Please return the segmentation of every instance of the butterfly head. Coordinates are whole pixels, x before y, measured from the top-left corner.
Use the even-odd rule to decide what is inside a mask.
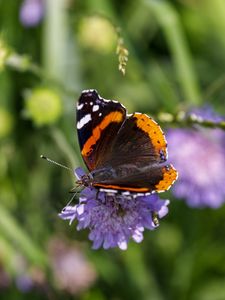
[[[81,176],[76,182],[77,185],[79,186],[88,187],[92,186],[93,178],[91,175],[92,174],[85,174]]]

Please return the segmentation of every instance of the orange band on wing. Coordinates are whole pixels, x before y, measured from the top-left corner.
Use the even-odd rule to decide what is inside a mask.
[[[148,192],[149,190],[149,188],[137,188],[127,187],[123,187],[115,185],[100,184],[96,183],[97,184],[93,184],[93,186],[98,187],[113,189],[124,190],[134,192]]]
[[[155,121],[144,114],[139,114],[135,113],[134,116],[137,120],[137,126],[142,130],[148,134],[153,146],[157,153],[160,153],[160,151],[163,151],[165,158],[167,157],[167,148],[166,150],[167,145],[166,140],[164,136],[164,134],[160,127]]]
[[[124,117],[123,113],[122,113],[118,111],[114,111],[107,115],[105,117],[100,124],[96,126],[92,132],[92,133],[91,137],[87,140],[83,147],[82,152],[81,152],[83,156],[88,156],[92,150],[92,146],[96,144],[96,143],[99,139],[101,135],[101,131],[105,129],[111,122],[116,122],[118,123],[122,121]]]
[[[156,186],[156,191],[158,191],[159,192],[168,190],[171,186],[176,180],[178,176],[178,173],[175,168],[171,165],[170,165],[163,168],[163,178]]]

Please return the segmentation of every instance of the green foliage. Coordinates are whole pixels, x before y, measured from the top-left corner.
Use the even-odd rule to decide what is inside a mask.
[[[126,253],[119,250],[105,250],[91,251],[86,232],[77,232],[74,224],[70,227],[64,222],[56,216],[69,200],[68,191],[73,187],[75,180],[72,174],[53,165],[47,165],[39,156],[43,154],[72,168],[82,165],[75,129],[75,101],[83,89],[96,88],[103,97],[117,99],[128,107],[129,112],[140,111],[158,116],[162,123],[186,126],[198,121],[190,119],[184,125],[179,117],[179,112],[195,105],[211,104],[221,114],[225,113],[224,99],[225,93],[225,45],[224,40],[225,14],[225,3],[219,0],[185,1],[154,0],[136,1],[88,1],[46,0],[44,17],[35,27],[24,26],[19,19],[19,12],[23,1],[0,1],[0,201],[0,299],[75,299],[92,300],[117,299],[170,300],[225,299],[225,264],[224,221],[225,207],[215,210],[204,209],[200,210],[188,208],[184,203],[175,199],[168,193],[168,198],[172,200],[169,215],[155,232],[146,232],[144,242],[139,245],[130,244]],[[96,280],[73,294],[54,279],[48,243],[56,236],[71,241],[79,248],[96,272]],[[35,287],[27,290],[17,282],[24,275],[32,279]],[[219,127],[224,128],[224,123]]]

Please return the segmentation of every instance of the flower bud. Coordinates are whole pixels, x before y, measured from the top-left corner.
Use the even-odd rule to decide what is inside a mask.
[[[37,126],[48,125],[55,123],[61,115],[62,111],[62,105],[60,97],[57,92],[54,91],[46,88],[39,88],[34,90],[26,96],[25,103],[26,115],[33,120],[33,121]]]
[[[113,51],[116,46],[116,34],[112,24],[107,20],[101,17],[97,16],[93,16],[91,17],[87,17],[82,20],[80,24],[79,31],[79,38],[81,43],[84,47],[91,48],[99,52],[103,52],[107,53]]]

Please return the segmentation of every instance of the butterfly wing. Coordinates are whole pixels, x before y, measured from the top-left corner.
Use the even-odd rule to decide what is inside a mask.
[[[110,176],[102,176],[100,171],[95,174],[95,181],[94,185],[100,187],[142,192],[163,191],[169,188],[177,178],[177,172],[172,165],[165,165],[165,161],[167,160],[167,145],[165,137],[159,125],[145,114],[135,113],[125,120],[111,146],[111,149],[107,151],[107,154],[102,161],[101,167],[111,172]]]
[[[95,181],[93,185],[100,188],[107,189],[123,190],[133,192],[139,193],[154,192],[163,192],[169,189],[174,182],[176,181],[177,177],[177,172],[175,168],[170,164],[162,166],[160,165],[154,167],[148,166],[144,168],[138,168],[134,165],[123,165],[114,169],[102,169],[105,171],[98,170],[94,176]],[[105,176],[107,173],[112,175],[112,172],[114,176]]]
[[[110,165],[111,166],[118,166],[116,165],[135,163],[136,166],[143,167],[147,165],[152,165],[164,162],[167,160],[167,143],[164,134],[161,129],[159,125],[152,119],[145,114],[135,113],[126,119],[117,134],[110,148],[102,161],[102,167]]]
[[[115,137],[126,117],[126,109],[120,103],[116,101],[103,99],[98,94],[96,90],[88,90],[82,92],[77,104],[77,129],[79,142],[82,156],[85,163],[90,171],[94,170],[101,162],[104,158],[108,150],[113,142]]]

